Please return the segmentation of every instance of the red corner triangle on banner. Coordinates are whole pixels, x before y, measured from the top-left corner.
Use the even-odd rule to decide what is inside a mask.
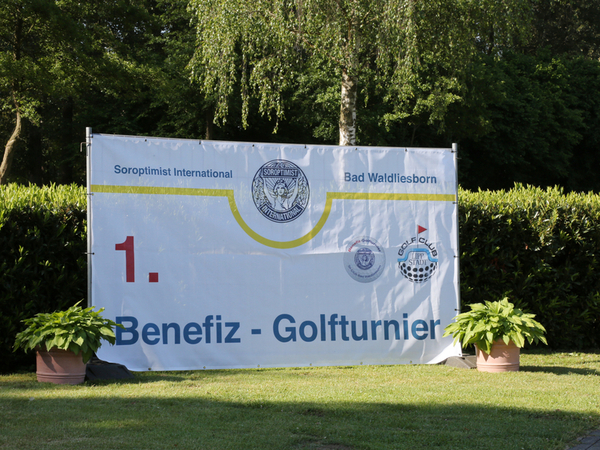
[[[418,226],[418,234],[419,234],[427,230],[427,229],[419,225]]]

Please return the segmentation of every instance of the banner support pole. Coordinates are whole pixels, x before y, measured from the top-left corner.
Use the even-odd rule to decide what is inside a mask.
[[[455,285],[457,302],[456,309],[456,315],[461,313],[460,281],[460,248],[459,217],[459,200],[458,196],[459,192],[458,173],[458,143],[452,143],[452,151],[454,158],[455,185],[456,193],[456,198],[455,202],[456,208],[456,249],[457,253],[455,256],[455,270],[456,276]],[[462,356],[462,347],[459,351],[459,356]]]
[[[457,227],[456,232],[457,254],[456,256],[455,254],[456,264],[457,308],[456,307],[457,315],[461,313],[460,286],[460,254],[459,225],[458,211],[459,205],[458,190],[459,192],[458,173],[458,144],[453,142],[452,147],[452,152],[454,156],[455,176],[455,180],[456,198],[455,202],[456,206],[456,221]]]
[[[86,197],[87,203],[87,278],[87,307],[92,306],[92,270],[91,265],[92,261],[91,254],[92,249],[91,234],[91,208],[90,204],[91,200],[91,185],[90,181],[91,171],[91,157],[90,155],[91,151],[92,127],[86,127],[86,187],[87,193]]]

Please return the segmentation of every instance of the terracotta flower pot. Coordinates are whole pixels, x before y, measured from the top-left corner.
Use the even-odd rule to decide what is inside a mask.
[[[83,362],[81,354],[76,354],[68,350],[61,350],[54,348],[49,351],[36,350],[36,368],[37,380],[40,382],[48,382],[58,384],[80,384],[85,380],[86,370],[86,364]]]
[[[481,351],[476,345],[477,369],[478,371],[489,372],[495,372],[518,371],[520,364],[520,348],[515,345],[511,340],[507,346],[501,339],[494,342],[490,354]]]

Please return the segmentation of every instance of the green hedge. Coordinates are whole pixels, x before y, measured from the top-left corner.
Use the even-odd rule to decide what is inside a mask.
[[[536,314],[547,330],[550,347],[564,349],[597,348],[600,344],[600,196],[592,194],[565,194],[559,189],[544,190],[517,185],[511,191],[478,192],[460,191],[459,212],[459,229],[461,253],[461,298],[463,305],[508,297],[518,306]],[[69,307],[86,296],[86,189],[77,186],[23,187],[8,185],[0,188],[0,373],[33,368],[33,356],[11,351],[15,335],[22,327],[21,320],[40,312],[48,312]]]
[[[0,187],[0,374],[34,367],[34,355],[19,352],[11,353],[16,333],[23,329],[22,320],[40,312],[51,312],[58,309],[65,309],[87,296],[86,219],[86,200],[85,189],[78,186],[22,187],[13,184]]]
[[[539,321],[547,328],[549,345],[554,348],[597,348],[600,344],[600,219],[600,196],[593,194],[565,194],[558,188],[545,190],[517,185],[511,191],[475,192],[461,191],[459,205],[459,233],[461,253],[461,300],[463,305],[508,297],[518,306],[536,314]]]

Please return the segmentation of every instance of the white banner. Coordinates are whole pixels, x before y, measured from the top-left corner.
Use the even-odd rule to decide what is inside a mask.
[[[133,371],[369,364],[437,363],[460,352],[449,337],[442,339],[443,328],[452,321],[458,307],[457,192],[455,154],[449,149],[381,148],[260,144],[115,136],[93,134],[89,156],[89,226],[92,305],[105,308],[104,316],[124,325],[126,330],[117,330],[117,345],[104,345],[98,353],[99,358],[124,364]]]

